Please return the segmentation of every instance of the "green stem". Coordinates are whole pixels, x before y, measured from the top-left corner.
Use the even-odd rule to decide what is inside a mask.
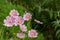
[[[59,13],[58,11],[58,15],[59,17]]]

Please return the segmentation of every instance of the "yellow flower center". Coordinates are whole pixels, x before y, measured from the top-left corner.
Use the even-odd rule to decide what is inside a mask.
[[[34,36],[34,33],[32,31],[31,35]]]
[[[10,25],[12,22],[12,20],[9,20]]]
[[[30,16],[26,16],[26,18],[30,18]]]
[[[18,20],[18,24],[21,24],[21,22],[22,21]]]

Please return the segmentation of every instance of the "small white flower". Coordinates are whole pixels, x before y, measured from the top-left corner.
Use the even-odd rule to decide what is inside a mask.
[[[25,13],[23,17],[24,20],[29,21],[32,17],[33,16],[29,13]]]
[[[24,38],[25,36],[25,34],[23,33],[17,33],[17,37],[20,38]]]
[[[13,17],[9,16],[7,16],[5,20],[4,18],[4,25],[8,27],[12,27],[14,25],[15,21]]]
[[[27,31],[27,27],[24,25],[20,25],[20,29],[22,32],[26,32]]]
[[[14,18],[19,15],[18,11],[14,9],[10,11],[10,16],[14,17]]]
[[[41,22],[38,20],[34,19],[35,22],[39,24],[43,24],[43,22]]]
[[[20,25],[24,23],[24,19],[20,16],[18,16],[17,18],[16,16],[15,22],[15,26]]]
[[[36,38],[38,34],[39,33],[35,32],[37,31],[32,29],[28,31],[28,36],[32,38]]]

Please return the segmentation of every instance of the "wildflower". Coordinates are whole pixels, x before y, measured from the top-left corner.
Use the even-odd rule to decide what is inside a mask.
[[[11,36],[10,40],[14,40]]]
[[[19,15],[18,11],[14,9],[10,11],[10,16],[14,17],[14,18]]]
[[[7,16],[5,20],[4,18],[4,25],[10,27],[12,27],[14,24],[14,18],[10,16]]]
[[[32,15],[30,13],[26,13],[25,15],[24,13],[23,19],[27,21],[29,21],[30,20]]]
[[[32,38],[36,38],[38,34],[35,29],[34,31],[33,29],[29,31],[28,32],[28,36]]]
[[[41,22],[38,20],[34,19],[35,22],[39,24],[43,24],[43,22]]]
[[[20,25],[20,29],[22,32],[26,32],[27,31],[27,27],[24,25]]]
[[[15,26],[19,25],[24,23],[24,19],[20,16],[18,17],[16,17],[15,22]]]
[[[20,38],[24,38],[25,36],[25,34],[23,33],[17,33],[17,37]]]

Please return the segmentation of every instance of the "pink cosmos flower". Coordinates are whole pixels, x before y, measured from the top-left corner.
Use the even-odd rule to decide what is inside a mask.
[[[34,31],[33,29],[29,31],[28,32],[28,36],[32,38],[36,38],[38,34],[35,29]]]
[[[4,18],[4,25],[8,27],[12,27],[13,26],[15,22],[13,17],[9,16],[7,16],[5,20]]]
[[[20,25],[20,29],[22,32],[26,32],[27,31],[27,27],[24,25]]]
[[[24,19],[20,16],[18,16],[17,18],[16,16],[15,22],[15,26],[20,25],[24,23]]]
[[[25,36],[25,34],[23,33],[17,33],[17,37],[20,38],[24,38]]]
[[[10,40],[14,40],[11,36]]]
[[[14,9],[10,11],[10,16],[14,17],[14,18],[19,15],[18,11]]]
[[[25,15],[24,13],[23,19],[27,21],[29,21],[30,20],[32,15],[30,13],[26,13]]]

